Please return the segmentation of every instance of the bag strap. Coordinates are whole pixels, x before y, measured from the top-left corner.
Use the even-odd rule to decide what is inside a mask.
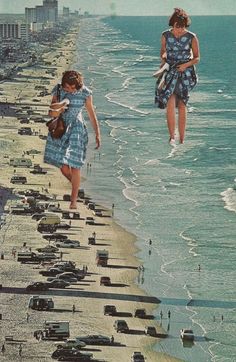
[[[58,102],[60,102],[61,94],[61,84],[57,84],[57,98]]]

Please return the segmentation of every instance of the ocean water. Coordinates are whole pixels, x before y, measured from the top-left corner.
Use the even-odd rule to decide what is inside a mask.
[[[102,147],[99,153],[94,151],[93,135],[91,133],[89,161],[91,168],[85,166],[84,173],[88,177],[84,187],[94,196],[95,200],[109,207],[114,203],[115,216],[119,223],[137,235],[137,242],[140,249],[138,255],[145,267],[145,275],[141,285],[149,294],[157,296],[162,302],[154,313],[158,320],[162,309],[163,315],[162,326],[169,331],[169,337],[156,345],[155,350],[166,352],[185,361],[202,362],[213,361],[217,362],[236,361],[236,266],[236,222],[235,142],[236,102],[235,60],[236,40],[235,34],[236,16],[224,17],[192,17],[191,31],[196,32],[200,41],[201,61],[198,66],[199,84],[192,92],[188,108],[188,124],[185,144],[172,148],[169,144],[164,111],[156,109],[154,105],[154,95],[155,81],[152,75],[159,65],[160,33],[167,28],[167,17],[134,17],[90,18],[81,20],[80,32],[78,36],[78,52],[74,66],[84,74],[86,83],[93,91],[96,108],[102,131]],[[196,337],[193,346],[182,346],[179,334],[180,328],[192,328]],[[171,313],[170,321],[166,315],[170,309]],[[153,245],[147,244],[150,238]]]
[[[159,46],[161,32],[167,28],[167,17],[123,17],[82,19],[78,38],[78,51],[74,66],[84,74],[86,83],[93,91],[96,110],[101,124],[103,145],[99,153],[94,151],[93,135],[90,136],[90,148],[88,160],[92,168],[84,167],[85,189],[93,195],[95,200],[108,206],[115,205],[115,216],[119,223],[137,235],[137,243],[140,249],[138,255],[145,267],[145,275],[140,284],[149,294],[160,298],[162,302],[154,314],[159,321],[161,309],[163,313],[162,325],[169,333],[169,337],[156,345],[155,350],[168,353],[185,361],[202,362],[213,361],[217,362],[236,361],[236,273],[235,269],[236,253],[235,243],[236,227],[235,223],[236,201],[235,145],[236,89],[235,56],[236,39],[235,34],[236,16],[222,17],[193,17],[190,30],[198,34],[201,51],[201,61],[198,67],[199,83],[191,94],[188,110],[188,124],[185,144],[174,148],[169,147],[164,112],[155,108],[153,103],[155,82],[151,75],[159,65]],[[193,346],[183,346],[179,336],[180,328],[193,328],[196,337]],[[0,228],[5,222],[3,208],[6,201],[11,196],[8,190],[0,189]],[[9,145],[1,139],[0,150],[2,157]],[[167,312],[171,310],[171,319],[167,318]],[[152,246],[147,242],[152,239]]]

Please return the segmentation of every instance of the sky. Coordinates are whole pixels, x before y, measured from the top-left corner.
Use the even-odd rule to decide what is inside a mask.
[[[172,11],[174,7],[182,7],[191,15],[236,15],[236,0],[58,0],[59,10],[65,6],[69,7],[72,11],[81,9],[82,14],[86,11],[92,14],[119,15],[132,15],[136,16],[143,15],[147,16],[150,15],[171,15]],[[37,5],[42,5],[43,0],[0,0],[0,13],[19,13],[24,14],[24,7],[33,7]]]

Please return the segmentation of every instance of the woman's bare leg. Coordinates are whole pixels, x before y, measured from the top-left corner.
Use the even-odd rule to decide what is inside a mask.
[[[180,143],[184,143],[185,132],[186,124],[187,113],[186,110],[186,105],[181,101],[179,101],[178,106],[178,125],[179,131]]]
[[[72,185],[71,200],[70,208],[72,209],[76,209],[77,207],[77,202],[78,194],[80,183],[80,169],[75,168],[71,168],[71,175],[72,173],[71,181]]]
[[[63,165],[60,169],[63,175],[71,182],[72,175],[70,166],[66,165]]]
[[[175,139],[175,111],[176,99],[174,94],[172,94],[169,99],[167,103],[167,122],[170,138],[171,139]]]

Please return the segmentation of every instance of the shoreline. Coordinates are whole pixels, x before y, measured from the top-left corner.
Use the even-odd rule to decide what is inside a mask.
[[[119,283],[128,284],[132,294],[138,293],[144,296],[147,294],[134,282],[137,277],[137,268],[141,263],[135,255],[139,250],[135,244],[136,237],[116,223],[115,221],[108,217],[105,222],[110,226],[101,226],[98,230],[98,239],[101,245],[112,242],[111,249],[111,253],[115,260],[119,260],[120,269],[109,270],[112,280],[119,276]],[[85,302],[81,300],[75,302],[79,304],[79,310],[86,311],[89,315],[89,322],[86,316],[78,316],[77,323],[82,318],[83,332],[95,325],[97,329],[94,333],[98,332],[102,334],[114,334],[115,340],[118,339],[127,346],[124,348],[114,348],[113,351],[109,351],[110,347],[103,347],[104,355],[107,361],[117,361],[117,356],[127,356],[127,349],[130,356],[134,349],[131,346],[141,345],[140,351],[143,351],[148,361],[154,361],[158,359],[160,361],[178,361],[178,359],[152,351],[153,346],[158,340],[142,335],[117,335],[112,327],[114,318],[101,316],[101,311],[105,301],[96,300],[96,307],[99,307],[94,316],[90,316],[91,311],[94,311],[93,306],[94,301],[89,298]],[[16,229],[10,228],[10,239],[6,248],[6,255],[5,260],[0,264],[4,268],[2,285],[6,285],[9,275],[14,282],[16,287],[22,287],[22,281],[26,286],[27,279],[25,273],[27,271],[31,273],[33,277],[39,276],[36,268],[32,273],[32,267],[26,266],[26,268],[17,263],[13,268],[13,276],[10,270],[15,262],[10,254],[13,243],[18,242],[22,242],[22,238],[19,232],[23,228],[26,233],[24,236],[33,248],[35,248],[42,245],[41,235],[35,231],[35,222],[30,219],[26,226],[24,218],[20,216],[13,217],[10,223],[8,214],[7,221],[11,226],[15,225]],[[14,315],[14,318],[18,317],[18,322],[23,325],[23,335],[27,336],[28,344],[24,346],[25,354],[31,353],[36,349],[45,360],[50,359],[47,349],[48,343],[43,342],[36,344],[32,337],[32,329],[36,327],[40,328],[39,317],[41,321],[46,318],[44,312],[40,312],[30,311],[32,321],[29,324],[24,321],[27,309],[23,310],[16,306],[17,298],[15,294],[12,300],[8,294],[0,294],[3,298],[3,325],[7,328],[7,320],[5,320],[5,313],[10,319],[10,315]],[[45,141],[40,140],[37,136],[20,136],[10,133],[8,127],[9,121],[13,123],[13,129],[16,131],[20,126],[18,121],[13,117],[3,117],[2,122],[3,128],[1,132],[1,138],[6,136],[7,142],[6,152],[13,157],[26,150],[24,148],[39,148],[41,152],[43,151]],[[68,206],[61,200],[62,194],[68,192],[68,185],[56,169],[44,164],[43,167],[48,169],[49,174],[42,180],[42,176],[29,176],[30,184],[20,188],[29,188],[37,184],[37,188],[41,188],[47,186],[51,182],[50,193],[57,195],[57,199],[62,205],[65,210]],[[81,222],[75,223],[73,220],[74,233],[73,238],[80,237],[85,250],[78,251],[82,260],[78,259],[80,264],[84,264],[89,263],[89,268],[92,272],[91,277],[95,278],[96,273],[95,262],[95,251],[91,248],[90,254],[94,254],[89,258],[85,245],[85,239],[93,232],[93,227],[85,227]],[[128,320],[129,325],[143,331],[145,325],[155,325],[159,333],[164,333],[156,319],[151,322],[139,319]],[[123,301],[119,301],[119,309],[132,312],[136,306],[143,307],[138,303]],[[59,77],[63,70],[69,68],[68,60],[64,59],[58,59],[58,63],[54,66],[57,70],[55,74]],[[7,162],[1,167],[4,171],[4,176],[0,182],[9,187],[9,178],[12,173],[13,169],[7,167]],[[27,68],[23,70],[23,76],[18,86],[22,85],[22,93],[27,82],[27,75],[30,76],[30,71],[35,72],[38,67],[34,68]],[[46,134],[46,129],[45,125],[33,123],[32,128],[39,134]],[[13,97],[12,92],[14,85],[14,81],[4,82],[9,95],[7,98]],[[91,212],[84,206],[80,204],[79,209],[83,217],[91,216]],[[33,98],[30,87],[22,100],[22,104],[29,104],[29,97]],[[91,289],[106,291],[106,287],[94,287],[92,279],[90,286],[86,284],[87,289]],[[151,314],[158,305],[145,305],[147,312]],[[40,155],[35,155],[32,161],[36,163],[42,163],[42,153]],[[71,62],[75,51],[72,44],[69,54],[65,51]],[[16,349],[12,348],[12,357],[6,352],[4,359],[15,358]],[[66,298],[60,301],[59,295],[55,297],[59,305],[67,305]],[[22,294],[19,298],[24,306],[29,297]],[[46,97],[46,101],[43,107],[44,112],[50,101],[50,98]],[[54,55],[53,51],[43,55],[48,59]],[[72,326],[73,335],[78,334],[75,323]],[[37,103],[33,107],[42,112],[41,104]],[[74,33],[70,37],[74,43],[78,35]],[[122,287],[118,287],[118,293],[125,293]],[[55,78],[51,78],[50,89],[55,82]],[[27,172],[27,179],[29,171],[21,168],[20,173]],[[126,271],[127,260],[131,267]],[[42,358],[34,355],[33,360]],[[125,240],[125,247],[119,240]],[[64,317],[69,319],[67,310]],[[4,341],[2,332],[0,341]],[[106,209],[107,217],[110,211]],[[78,257],[77,252],[72,257]],[[52,350],[53,342],[49,349]],[[39,79],[41,69],[38,72]],[[101,271],[107,273],[107,269]],[[32,81],[31,86],[35,85]]]

